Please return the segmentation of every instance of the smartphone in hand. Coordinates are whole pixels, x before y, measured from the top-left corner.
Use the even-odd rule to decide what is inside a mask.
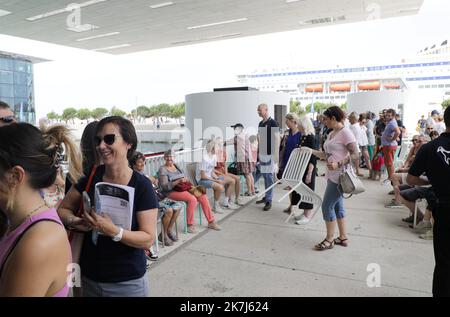
[[[84,211],[90,213],[91,211],[91,207],[92,207],[90,198],[86,191],[85,190],[82,194],[83,203]]]

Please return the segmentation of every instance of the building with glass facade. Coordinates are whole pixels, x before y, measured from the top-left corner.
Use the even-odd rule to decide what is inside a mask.
[[[36,120],[34,95],[33,72],[33,62],[25,58],[14,55],[10,55],[0,52],[0,100],[10,105],[18,119],[22,122],[27,122],[35,124]]]

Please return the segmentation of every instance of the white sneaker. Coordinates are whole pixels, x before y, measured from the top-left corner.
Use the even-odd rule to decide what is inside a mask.
[[[240,206],[244,206],[244,205],[240,199],[238,198],[236,198],[234,202],[235,205]]]
[[[311,219],[305,216],[303,216],[300,220],[296,221],[296,224],[301,225],[305,225],[309,223]]]
[[[219,214],[223,214],[224,212],[222,208],[221,208],[219,204],[215,204],[213,207],[213,212]]]

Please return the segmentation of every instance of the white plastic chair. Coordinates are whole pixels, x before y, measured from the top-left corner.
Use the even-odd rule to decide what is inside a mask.
[[[293,192],[296,191],[301,197],[299,204],[302,202],[313,204],[314,207],[311,219],[315,216],[322,203],[322,198],[307,186],[302,180],[309,163],[310,158],[312,154],[312,150],[308,148],[297,148],[292,151],[284,171],[281,179],[268,188],[257,196],[261,199],[266,192],[274,187],[281,182],[288,184],[291,188],[291,190],[277,201],[280,202],[287,197]],[[285,222],[287,223],[294,214],[294,207]]]

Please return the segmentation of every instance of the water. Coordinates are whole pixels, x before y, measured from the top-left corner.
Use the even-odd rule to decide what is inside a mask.
[[[169,143],[143,143],[139,142],[137,148],[137,150],[143,153],[155,153],[164,152],[172,148],[172,145]],[[179,147],[179,145],[176,146]]]

